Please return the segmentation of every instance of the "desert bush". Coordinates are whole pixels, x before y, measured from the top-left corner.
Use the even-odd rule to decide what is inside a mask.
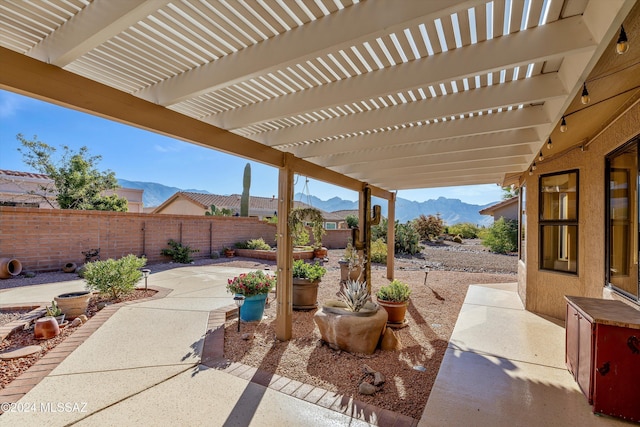
[[[444,229],[444,222],[441,218],[439,214],[435,215],[430,215],[426,216],[422,214],[413,221],[415,229],[419,235],[421,240],[432,240],[436,238],[441,235]]]
[[[386,263],[387,259],[387,244],[381,239],[371,242],[371,252],[369,258],[371,262],[376,263]]]
[[[252,239],[248,241],[247,242],[247,248],[249,249],[262,250],[269,250],[272,248],[264,241],[263,237],[258,239]]]
[[[395,228],[395,245],[394,252],[396,253],[413,255],[420,252],[423,248],[420,244],[420,236],[412,222],[408,222],[405,224],[396,223]]]
[[[494,222],[492,226],[486,229],[482,234],[482,244],[487,247],[493,252],[504,254],[517,251],[517,233],[518,225],[516,220],[507,220],[501,217],[500,219]]]
[[[161,250],[161,254],[163,255],[172,257],[173,261],[179,263],[188,264],[192,262],[191,253],[199,252],[199,250],[190,248],[188,245],[184,245],[181,243],[171,239],[167,242],[170,248]]]
[[[387,218],[383,218],[378,225],[371,226],[371,237],[372,241],[381,240],[386,243],[387,241],[387,232],[388,220]]]
[[[472,223],[461,223],[448,226],[447,233],[454,235],[460,235],[464,239],[474,239],[478,237],[480,230],[478,226]]]
[[[96,290],[101,293],[109,295],[116,300],[120,295],[130,293],[135,289],[135,285],[142,277],[142,273],[140,270],[146,263],[145,257],[139,258],[132,254],[126,256],[117,260],[112,259],[90,262],[85,264],[84,278],[88,290]]]

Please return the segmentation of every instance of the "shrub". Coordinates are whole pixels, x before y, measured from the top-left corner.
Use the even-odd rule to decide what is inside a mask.
[[[254,239],[247,241],[247,248],[249,249],[262,250],[269,250],[272,248],[264,241],[263,237],[258,239]]]
[[[420,246],[420,236],[411,222],[404,224],[400,224],[396,222],[395,229],[395,253],[414,255],[422,250],[422,246]]]
[[[395,279],[388,285],[382,286],[378,292],[376,293],[376,297],[380,300],[391,302],[404,302],[408,301],[412,291],[408,286],[408,285],[396,279]]]
[[[188,246],[170,239],[167,244],[171,247],[168,249],[163,249],[160,254],[167,256],[171,256],[174,261],[179,263],[188,264],[192,262],[191,253],[200,252],[196,249],[192,249]]]
[[[248,241],[240,241],[235,243],[234,244],[234,248],[239,249],[249,249],[249,245]]]
[[[387,245],[381,238],[371,243],[370,261],[374,263],[386,263],[387,259]]]
[[[464,239],[474,239],[478,237],[480,230],[478,226],[472,223],[459,223],[461,224],[456,224],[448,227],[448,234],[456,235],[460,235]]]
[[[357,227],[359,223],[359,219],[358,216],[351,214],[350,214],[346,216],[345,220],[347,224],[348,228],[352,228]]]
[[[517,251],[517,220],[506,220],[502,218],[494,222],[492,226],[482,233],[482,244],[487,247],[493,252],[504,254]]]
[[[96,290],[101,293],[110,295],[114,300],[123,294],[127,294],[133,291],[135,285],[142,277],[142,273],[140,270],[146,263],[145,257],[139,258],[132,254],[126,256],[117,260],[111,259],[100,261],[96,261],[85,264],[84,278],[88,290]]]
[[[431,240],[437,238],[443,232],[444,228],[444,221],[441,219],[439,214],[435,215],[437,216],[431,215],[426,216],[422,214],[413,221],[416,230],[422,240]]]
[[[383,218],[378,225],[371,226],[371,240],[374,241],[382,239],[386,244],[387,240],[387,232],[388,220],[387,218]]]
[[[292,275],[296,278],[300,278],[307,279],[313,282],[320,280],[326,273],[326,269],[317,263],[313,264],[307,263],[303,260],[295,260],[293,264]]]

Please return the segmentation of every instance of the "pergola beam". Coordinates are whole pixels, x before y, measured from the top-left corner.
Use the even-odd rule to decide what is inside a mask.
[[[28,56],[60,67],[64,67],[106,41],[115,36],[170,2],[172,0],[110,0],[106,1],[94,1],[86,6],[66,23],[27,52]]]
[[[85,78],[57,67],[0,47],[0,88],[91,114],[195,144],[211,148],[279,168],[283,166],[283,152],[155,104],[94,81]],[[362,188],[363,182],[348,177],[301,159],[292,160],[294,171],[309,177],[357,191]],[[392,196],[389,191],[373,186],[372,190],[377,197],[388,199]]]
[[[538,62],[594,50],[595,43],[581,17],[576,16],[551,23],[541,27],[482,42],[475,45],[385,68],[316,87],[216,114],[207,119],[209,123],[229,129],[237,129],[261,123],[350,104],[355,100],[365,101],[414,89],[438,85],[512,68],[517,66],[524,67],[530,63]],[[403,79],[392,78],[402,72]]]
[[[407,127],[389,132],[379,132],[356,136],[316,142],[298,146],[274,146],[286,150],[301,158],[316,157],[353,152],[368,149],[382,148],[399,145],[422,142],[426,142],[495,133],[503,131],[537,127],[551,124],[543,106],[538,105],[490,115],[467,117],[453,121],[434,123],[428,125]]]
[[[402,0],[392,8],[383,2],[367,1],[354,7],[349,7],[249,47],[235,54],[227,56],[151,86],[136,93],[139,97],[167,106],[256,77],[287,68],[306,61],[381,37],[394,30],[399,31],[421,22],[482,4],[484,0],[440,0],[418,1]]]
[[[251,138],[270,146],[288,144],[369,130],[396,126],[401,124],[438,119],[489,110],[519,104],[538,104],[550,99],[566,96],[568,92],[556,73],[535,76],[530,78],[453,94],[413,102],[359,113],[354,115],[337,117],[330,120],[323,120],[301,126],[296,126],[252,135]]]

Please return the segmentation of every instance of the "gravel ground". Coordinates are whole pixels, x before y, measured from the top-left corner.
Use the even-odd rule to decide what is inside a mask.
[[[225,324],[225,356],[231,361],[237,361],[308,384],[419,419],[427,401],[469,284],[516,282],[517,256],[493,254],[480,245],[478,240],[468,240],[461,244],[449,242],[427,245],[419,256],[400,256],[396,258],[396,278],[409,284],[413,291],[407,314],[408,326],[396,332],[403,346],[402,350],[394,352],[377,351],[372,356],[356,355],[332,350],[321,343],[319,333],[312,319],[315,311],[293,311],[293,339],[287,342],[280,342],[275,339],[275,303],[269,304],[263,321],[243,324],[241,334],[237,334],[237,320],[231,319]],[[321,284],[318,296],[319,304],[328,299],[335,299],[339,286],[340,272],[338,262],[343,250],[331,250],[325,266],[328,271]],[[78,279],[76,275],[59,272],[38,273],[32,278],[21,276],[0,281],[0,289]],[[357,388],[363,378],[362,369],[364,364],[383,374],[387,380],[374,396],[358,395]],[[217,264],[254,269],[275,269],[275,263],[244,258],[198,259],[193,265]],[[372,286],[374,294],[380,286],[387,283],[385,266],[372,264]],[[149,265],[153,273],[181,266],[183,264],[166,263]],[[243,333],[249,333],[251,338],[247,340],[241,339]],[[270,294],[271,302],[276,295]],[[413,368],[424,367],[424,371]]]

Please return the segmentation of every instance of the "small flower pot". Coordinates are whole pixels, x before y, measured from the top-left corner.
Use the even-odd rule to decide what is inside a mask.
[[[224,251],[225,257],[229,258],[234,257],[235,253],[235,251],[233,250],[226,250]]]
[[[60,334],[60,329],[58,323],[54,317],[47,316],[36,320],[34,328],[34,339],[49,339],[54,337]]]
[[[74,263],[70,262],[64,265],[62,269],[64,273],[72,273],[76,271],[77,267],[78,266]]]
[[[400,324],[404,323],[408,302],[394,302],[377,299],[379,305],[385,309],[388,314],[388,318],[387,323]]]

